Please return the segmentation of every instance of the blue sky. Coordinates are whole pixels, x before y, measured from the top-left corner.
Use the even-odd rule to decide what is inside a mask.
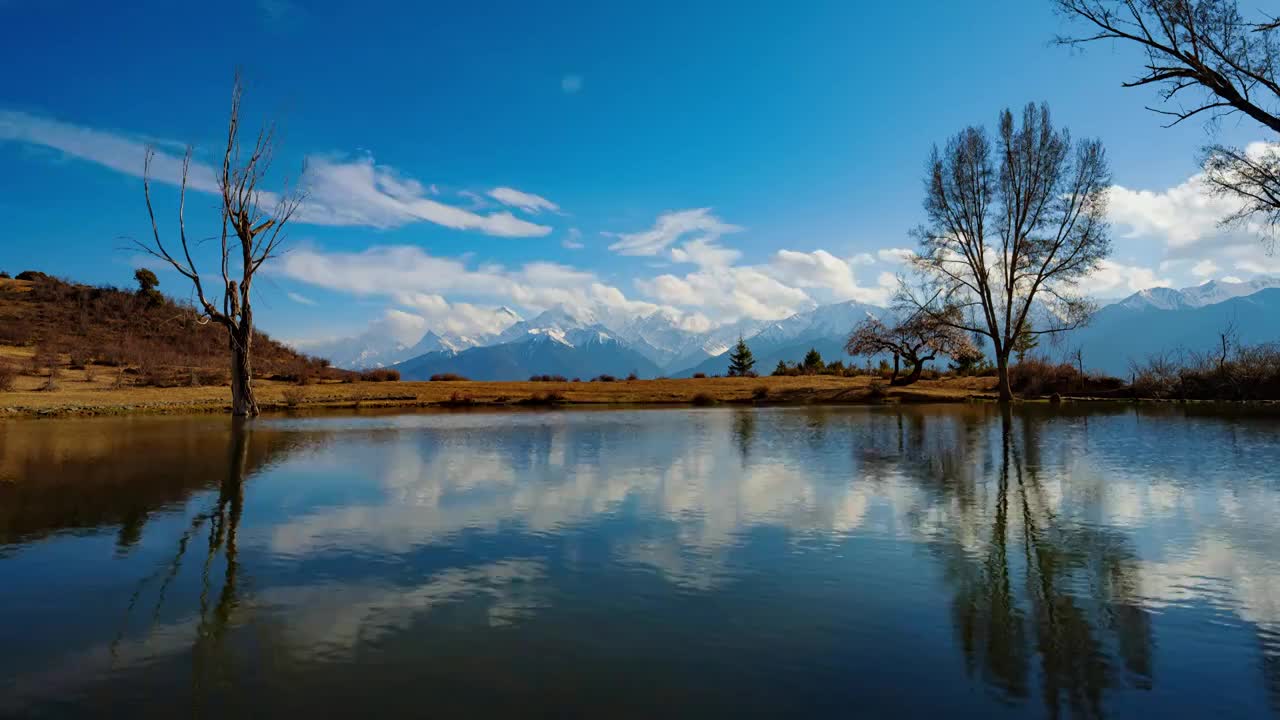
[[[1089,288],[1104,298],[1159,284],[1179,286],[1280,270],[1247,229],[1223,230],[1214,224],[1225,208],[1196,185],[1196,150],[1212,137],[1243,145],[1266,137],[1248,121],[1162,129],[1153,91],[1121,89],[1141,61],[1129,48],[1098,46],[1081,55],[1051,44],[1054,34],[1069,29],[1045,1],[859,3],[385,3],[223,2],[200,9],[165,3],[101,4],[12,0],[0,4],[0,171],[9,180],[1,196],[0,269],[36,268],[88,282],[126,284],[141,259],[127,241],[149,233],[139,177],[142,147],[153,143],[164,159],[191,142],[197,163],[215,163],[235,67],[245,72],[247,125],[275,118],[283,131],[273,181],[300,177],[311,189],[311,208],[290,232],[290,250],[259,284],[258,323],[277,337],[299,339],[345,336],[389,320],[404,335],[430,328],[470,334],[492,329],[494,307],[511,306],[527,316],[557,303],[587,308],[613,320],[666,309],[694,328],[746,317],[782,316],[810,304],[844,299],[882,300],[910,228],[920,222],[923,167],[930,147],[969,124],[992,124],[1001,108],[1047,100],[1059,124],[1104,141],[1112,164],[1115,255]],[[194,193],[188,225],[198,237],[216,232],[213,195]],[[165,185],[156,193],[162,228],[172,232],[177,193]],[[184,296],[180,276],[162,272],[162,289]]]

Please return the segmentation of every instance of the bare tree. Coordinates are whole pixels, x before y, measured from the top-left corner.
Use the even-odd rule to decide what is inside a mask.
[[[1093,303],[1076,292],[1078,281],[1098,266],[1111,250],[1106,216],[1106,190],[1110,182],[1103,146],[1096,139],[1072,143],[1067,131],[1055,131],[1047,105],[1027,104],[1019,126],[1009,109],[1001,114],[998,140],[994,149],[982,127],[969,127],[953,137],[942,151],[935,146],[929,163],[924,206],[928,222],[916,231],[921,246],[911,261],[921,281],[918,288],[902,283],[899,301],[939,323],[988,338],[997,362],[1000,400],[1010,401],[1009,356],[1020,336],[1059,333],[1082,325],[1092,313]],[[1038,308],[1033,329],[1028,326],[1034,307]]]
[[[864,321],[855,328],[848,339],[845,349],[852,356],[869,356],[891,354],[896,358],[890,385],[910,385],[918,380],[926,362],[936,359],[940,354],[953,355],[974,351],[967,334],[948,323],[940,322],[927,313],[915,312],[902,321],[892,326],[873,318]],[[898,363],[899,357],[912,366],[908,377],[898,378]]]
[[[153,243],[137,242],[144,251],[167,262],[192,283],[198,306],[206,321],[212,320],[227,329],[231,359],[232,413],[237,416],[256,416],[259,411],[252,387],[252,344],[254,335],[251,290],[254,277],[265,262],[276,255],[286,237],[283,231],[303,200],[301,192],[288,192],[278,195],[257,189],[269,169],[274,151],[274,124],[260,130],[250,152],[243,154],[239,138],[242,83],[238,73],[233,88],[226,146],[218,182],[221,210],[220,305],[215,305],[207,292],[192,255],[193,245],[185,232],[184,211],[191,151],[189,146],[183,158],[178,217],[180,256],[175,256],[160,237],[150,195],[150,169],[154,152],[148,148],[144,165],[144,192],[153,232]]]
[[[1156,86],[1164,108],[1148,108],[1170,118],[1168,127],[1197,116],[1216,121],[1233,114],[1242,114],[1280,135],[1280,19],[1260,13],[1258,17],[1247,21],[1235,0],[1053,0],[1060,13],[1090,25],[1090,35],[1057,38],[1061,44],[1077,47],[1099,41],[1121,41],[1139,46],[1147,55],[1142,75],[1122,84],[1126,87]],[[1267,239],[1272,244],[1280,224],[1280,154],[1274,145],[1261,144],[1244,150],[1220,145],[1206,147],[1202,158],[1210,188],[1241,203],[1238,211],[1224,219],[1229,222],[1255,218],[1273,232]]]

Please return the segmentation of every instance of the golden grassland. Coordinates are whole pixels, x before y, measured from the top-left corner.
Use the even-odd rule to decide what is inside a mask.
[[[795,404],[897,402],[955,402],[986,395],[992,390],[992,378],[954,378],[920,382],[905,388],[888,387],[882,379],[871,377],[796,376],[790,377],[674,379],[603,382],[323,382],[307,385],[259,379],[254,384],[263,411],[354,408],[519,407],[538,405],[586,406],[745,403],[763,404]],[[53,390],[43,390],[48,376],[19,375],[11,392],[0,392],[0,417],[20,417],[170,413],[220,412],[229,410],[230,396],[227,386],[151,387],[117,384],[117,368],[90,366],[90,370],[62,370]],[[27,348],[0,347],[0,356],[20,360],[31,351]]]

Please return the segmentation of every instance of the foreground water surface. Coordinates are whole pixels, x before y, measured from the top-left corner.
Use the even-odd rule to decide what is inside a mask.
[[[1160,408],[1019,409],[974,406],[431,414],[263,419],[242,425],[221,417],[0,422],[0,715],[207,715],[716,716],[769,715],[1121,717],[1147,713],[1186,717],[1263,717],[1280,713],[1280,425],[1275,417]]]

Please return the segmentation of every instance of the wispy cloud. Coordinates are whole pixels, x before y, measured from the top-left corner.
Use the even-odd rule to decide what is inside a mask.
[[[316,305],[315,301],[303,295],[293,292],[287,292],[287,297],[297,303],[310,306]]]
[[[657,218],[653,227],[648,230],[631,233],[606,232],[601,234],[617,239],[608,248],[622,255],[635,256],[647,256],[656,255],[669,246],[690,234],[698,234],[700,239],[713,241],[725,234],[740,231],[740,227],[726,223],[713,215],[710,208],[698,208],[664,213]]]
[[[581,241],[581,231],[577,228],[569,228],[565,237],[561,243],[563,248],[570,249],[583,249],[585,246]]]
[[[561,210],[557,204],[541,196],[507,187],[499,187],[491,190],[487,193],[490,197],[505,205],[517,208],[529,213],[536,214],[544,210],[557,213]]]
[[[525,221],[505,211],[485,214],[443,203],[428,197],[433,191],[418,181],[401,175],[392,167],[376,164],[371,157],[347,159],[316,155],[308,158],[300,186],[307,191],[307,199],[295,217],[298,222],[320,225],[392,228],[419,222],[427,222],[459,230],[471,230],[498,237],[535,237],[548,235],[553,228]],[[132,176],[142,176],[143,159],[149,143],[141,138],[67,123],[22,112],[0,111],[0,140],[51,148]],[[153,177],[158,183],[179,184],[182,163],[180,155],[157,151],[152,164]],[[217,193],[216,173],[210,165],[193,161],[188,175],[188,187],[196,192]],[[262,201],[269,205],[275,197],[263,192]]]
[[[594,273],[557,263],[531,262],[514,269],[492,264],[473,266],[459,259],[431,256],[418,247],[400,245],[371,248],[362,252],[327,252],[312,248],[299,248],[281,257],[275,270],[291,278],[324,288],[359,295],[386,297],[400,304],[420,309],[435,307],[447,310],[441,303],[456,307],[455,297],[504,302],[535,309],[545,309],[559,305],[575,308],[601,309],[627,316],[647,314],[660,309],[657,304],[629,299],[620,290],[601,281]]]

